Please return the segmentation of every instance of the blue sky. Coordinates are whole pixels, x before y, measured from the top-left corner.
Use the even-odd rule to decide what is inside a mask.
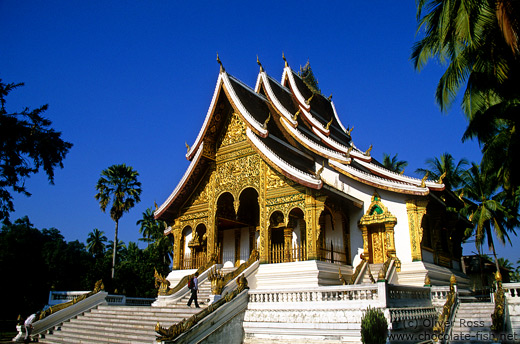
[[[39,228],[57,227],[67,239],[85,241],[89,232],[98,227],[113,239],[114,224],[108,214],[102,213],[94,196],[96,183],[102,170],[113,164],[125,163],[134,167],[140,174],[143,189],[142,202],[121,218],[119,238],[126,242],[140,238],[136,222],[146,209],[156,202],[160,204],[168,197],[188,166],[185,143],[192,145],[204,120],[218,76],[217,51],[228,72],[253,87],[258,73],[257,54],[269,75],[280,79],[283,67],[282,51],[293,69],[310,62],[323,94],[332,94],[339,116],[345,125],[355,127],[352,133],[355,145],[363,150],[373,145],[372,156],[380,160],[385,152],[410,162],[405,173],[414,176],[415,169],[425,167],[424,161],[448,151],[457,159],[480,160],[480,150],[475,142],[460,142],[467,123],[457,102],[447,115],[441,114],[434,98],[435,88],[443,69],[433,60],[421,73],[415,72],[408,57],[417,34],[414,1],[389,2],[385,1],[267,1],[259,2],[237,1],[32,1],[0,0],[0,77],[5,82],[24,82],[25,86],[11,93],[7,99],[7,110],[11,112],[48,103],[49,109],[46,114],[66,140],[75,144],[64,162],[64,169],[56,171],[55,186],[49,185],[44,174],[35,175],[25,182],[33,197],[16,196],[12,220],[25,215]],[[498,250],[516,262],[518,255],[499,246]],[[468,255],[475,248],[471,244],[464,252]]]

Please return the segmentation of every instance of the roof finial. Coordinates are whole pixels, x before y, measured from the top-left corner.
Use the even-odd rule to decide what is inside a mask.
[[[328,98],[329,101],[331,101],[332,97],[332,92]]]
[[[350,153],[352,152],[353,148],[354,147],[350,146],[347,151],[346,156],[347,158],[350,157]]]
[[[288,67],[289,66],[284,54],[284,52],[282,52],[282,57],[285,62],[285,67]]]
[[[353,132],[354,127],[353,125],[353,127],[346,130],[346,135],[347,133],[350,137],[351,135],[352,130]]]
[[[370,145],[366,152],[365,151],[364,155],[370,157],[370,153],[373,147],[374,146]]]
[[[187,143],[186,141],[185,144],[187,148],[187,152],[191,151],[190,150],[190,147]]]
[[[323,160],[322,166],[320,168],[315,174],[316,179],[321,179],[321,175],[325,167],[325,160]]]
[[[306,100],[306,104],[309,105],[310,105],[310,103],[315,94],[316,93],[312,93],[311,97]]]
[[[429,175],[429,173],[427,170],[426,172],[423,178],[422,178],[420,187],[424,188],[425,186],[426,188],[426,181]]]
[[[259,58],[257,54],[257,63],[260,67],[260,72],[263,72],[264,70],[262,65],[260,61],[259,62]]]
[[[332,123],[334,119],[333,115],[331,119],[329,122],[328,122],[325,128],[327,130],[329,130],[330,126]]]
[[[445,172],[440,176],[438,183],[441,184],[443,184],[443,180],[446,176],[447,175],[447,171],[443,171]]]
[[[268,117],[266,120],[263,125],[263,129],[267,129],[267,125],[270,119],[271,119],[271,116],[270,111]]]
[[[224,68],[222,63],[219,57],[219,56],[217,51],[217,62],[219,63],[220,67],[220,73],[225,72],[225,68]]]
[[[300,113],[300,109],[298,109],[298,110],[294,115],[292,119],[295,121],[297,121],[297,118]]]

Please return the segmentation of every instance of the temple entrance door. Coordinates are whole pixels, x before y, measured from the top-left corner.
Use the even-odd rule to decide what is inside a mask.
[[[385,228],[383,224],[375,224],[367,227],[368,233],[368,237],[369,259],[369,263],[374,264],[380,264],[385,262],[386,253],[386,249]]]

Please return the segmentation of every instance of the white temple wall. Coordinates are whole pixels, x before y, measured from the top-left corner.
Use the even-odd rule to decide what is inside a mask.
[[[411,246],[409,225],[408,222],[408,216],[406,206],[406,200],[411,198],[409,195],[403,195],[382,190],[378,193],[381,197],[382,202],[391,214],[397,218],[397,222],[394,228],[394,239],[396,250],[396,254],[402,263],[412,262]]]
[[[193,232],[191,228],[188,228],[184,230],[183,233],[185,235],[184,246],[184,253],[185,255],[190,253],[191,251],[188,245],[188,243],[192,240],[193,234]]]
[[[358,226],[358,222],[363,214],[361,210],[357,208],[352,207],[352,210],[356,210],[353,213],[349,214],[350,224],[349,222],[350,228],[350,244],[351,258],[352,266],[355,268],[359,262],[359,256],[363,251],[363,241],[362,232]]]
[[[300,221],[296,221],[296,224],[293,230],[292,242],[293,246],[302,244],[301,243],[301,230]]]

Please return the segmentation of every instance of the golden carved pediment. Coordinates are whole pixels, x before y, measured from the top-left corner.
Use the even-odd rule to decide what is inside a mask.
[[[366,225],[380,223],[390,222],[395,223],[397,222],[397,218],[389,212],[385,205],[382,203],[381,198],[376,190],[372,197],[370,205],[366,213],[362,217],[359,222],[360,225]]]

